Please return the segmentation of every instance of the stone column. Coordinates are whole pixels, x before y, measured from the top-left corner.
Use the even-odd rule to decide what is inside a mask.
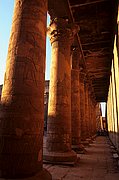
[[[95,103],[96,105],[95,100],[94,94],[92,97],[93,98],[92,101],[92,122],[93,126],[91,127],[93,127],[92,132],[92,138],[93,140],[96,134],[96,107]]]
[[[82,71],[81,70],[79,75],[80,81],[80,86],[79,84],[80,90],[80,114],[81,128],[81,138],[82,142],[86,140],[85,131],[86,133],[86,128],[85,113],[85,96],[84,85],[85,73]]]
[[[85,143],[86,145],[90,145],[88,144],[92,141],[90,140],[91,126],[91,106],[90,95],[89,88],[90,90],[89,78],[88,81],[86,79],[85,86],[85,92],[86,92],[85,96],[87,107],[87,111],[85,113],[86,119],[87,117],[86,123],[87,127],[87,131]]]
[[[88,82],[88,86],[87,89],[88,87],[87,91],[88,103],[88,139],[90,136],[90,92],[89,94],[90,88],[90,84]]]
[[[94,98],[92,93],[91,98],[91,139],[93,137],[94,133],[94,112],[93,99]]]
[[[57,163],[58,162],[72,162],[76,161],[77,157],[75,152],[71,151],[71,64],[70,51],[70,47],[73,41],[74,35],[75,35],[77,31],[77,27],[73,26],[75,25],[70,25],[67,20],[60,18],[55,18],[51,23],[48,29],[48,34],[49,34],[52,47],[52,60],[51,64],[50,83],[49,95],[48,116],[47,137],[46,145],[46,149],[44,152],[44,160]]]
[[[89,138],[87,140],[90,142],[88,143],[92,143],[92,138],[91,140],[92,134],[92,125],[93,127],[92,120],[92,105],[91,92],[91,85],[89,85],[89,96],[88,100],[89,106]]]
[[[96,134],[96,108],[95,103],[96,105],[94,93],[92,88],[91,97],[91,138],[93,141]]]
[[[87,75],[85,78],[85,85],[84,83],[85,91],[85,116],[86,126],[85,137],[88,138],[89,136],[89,108],[88,95],[88,91],[89,81]]]
[[[73,51],[72,56],[72,62],[71,79],[71,117],[72,121],[71,125],[72,131],[72,149],[79,153],[82,153],[84,149],[82,145],[81,144],[81,129],[80,112],[80,99],[79,82],[79,68],[80,54],[80,50],[77,48]]]
[[[92,129],[91,120],[91,87],[89,87],[89,139],[91,136],[91,127]]]
[[[90,139],[92,137],[93,125],[93,120],[92,109],[93,111],[92,104],[92,94],[90,92]]]
[[[26,178],[31,180],[35,178],[36,180],[51,179],[50,175],[47,171],[43,170],[42,163],[43,132],[44,118],[44,82],[45,66],[46,40],[46,27],[47,5],[47,0],[37,0],[33,1],[25,0],[16,0],[15,5],[14,14],[10,39],[7,60],[6,69],[2,94],[1,100],[0,115],[0,177],[4,178],[15,179],[22,178]]]

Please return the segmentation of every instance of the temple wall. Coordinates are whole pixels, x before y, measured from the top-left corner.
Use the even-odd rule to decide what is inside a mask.
[[[108,126],[109,136],[111,140],[119,152],[119,61],[118,52],[118,48],[117,43],[118,45],[118,39],[116,34],[115,37],[113,53],[114,57],[113,55],[111,70],[110,81],[109,92],[108,92],[107,109],[107,116]]]

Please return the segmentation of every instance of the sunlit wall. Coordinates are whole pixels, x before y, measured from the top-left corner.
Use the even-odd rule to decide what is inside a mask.
[[[114,43],[114,48],[113,52],[114,56],[112,60],[111,74],[110,77],[110,83],[108,95],[107,106],[107,118],[108,126],[109,136],[111,140],[115,146],[118,150],[119,152],[119,61],[117,43],[118,45],[118,37],[117,39],[118,33],[116,33]]]

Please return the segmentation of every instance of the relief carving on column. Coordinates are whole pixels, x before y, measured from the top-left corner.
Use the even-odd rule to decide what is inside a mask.
[[[42,162],[43,135],[44,117],[44,91],[45,69],[46,33],[47,0],[34,0],[36,1],[28,0],[15,0],[14,16],[13,17],[12,26],[9,44],[6,69],[4,83],[2,93],[0,111],[0,173],[0,177],[7,179],[22,178],[29,177],[39,172],[43,172],[41,176],[45,176],[43,171]],[[38,179],[48,179],[46,178],[38,177]]]
[[[48,28],[47,32],[52,46],[52,58],[51,63],[50,84],[49,96],[48,115],[48,126],[46,146],[46,151],[44,151],[44,159],[50,161],[66,161],[66,157],[69,156],[68,161],[75,161],[73,160],[77,158],[75,153],[71,151],[71,74],[70,51],[70,47],[73,41],[74,37],[78,30],[78,26],[73,24],[69,24],[68,20],[61,18],[54,18],[51,22],[49,27]]]

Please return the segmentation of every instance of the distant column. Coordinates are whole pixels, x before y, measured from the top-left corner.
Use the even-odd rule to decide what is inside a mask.
[[[87,98],[88,110],[87,114],[88,120],[87,122],[88,126],[88,139],[90,136],[90,93],[89,92],[90,86],[88,82],[87,91]]]
[[[96,133],[96,106],[94,105],[96,105],[94,93],[92,90],[91,95],[91,136],[92,140],[95,135]]]
[[[91,88],[89,84],[89,91],[88,96],[89,94],[88,98],[89,112],[89,139],[91,136],[91,127],[92,129],[91,120],[91,92],[90,88]]]
[[[51,179],[50,174],[43,170],[42,163],[43,132],[44,118],[44,84],[45,64],[46,42],[45,43],[46,35],[46,27],[47,5],[47,0],[38,0],[34,1],[28,0],[15,0],[15,5],[14,14],[8,52],[6,69],[3,89],[2,93],[0,115],[0,177],[5,178],[21,178],[30,177],[30,179],[36,179],[36,177],[31,178],[36,174],[39,180],[47,179]]]
[[[92,136],[93,127],[93,123],[92,110],[92,95],[90,91],[90,139]]]
[[[82,152],[83,148],[81,144],[81,129],[80,112],[80,98],[79,81],[79,67],[80,55],[80,51],[76,46],[76,50],[75,48],[72,54],[72,62],[71,79],[71,117],[72,121],[71,125],[72,131],[72,149],[76,150],[77,152],[77,150]]]
[[[86,127],[85,112],[85,96],[84,85],[85,73],[82,71],[81,70],[79,75],[80,81],[80,86],[79,84],[80,90],[80,114],[81,128],[81,140],[84,141],[86,140],[86,135],[85,137],[86,131]]]
[[[51,23],[48,29],[48,34],[49,34],[52,47],[52,59],[51,66],[50,81],[49,98],[48,113],[48,117],[47,136],[46,149],[44,152],[44,158],[46,161],[55,162],[63,162],[67,161],[69,162],[73,162],[75,161],[77,157],[75,152],[71,151],[71,67],[70,48],[73,41],[74,35],[75,35],[77,31],[77,27],[73,25],[70,25],[67,20],[60,18],[55,18]]]
[[[93,104],[93,136],[96,136],[96,103],[94,99]]]
[[[84,87],[85,89],[85,122],[86,126],[85,137],[88,138],[89,136],[89,108],[88,95],[88,90],[89,82],[87,81],[89,81],[87,76],[86,75]]]
[[[91,142],[92,142],[92,138],[91,140],[93,132],[93,115],[94,111],[93,113],[92,99],[92,88],[90,83],[89,88],[89,96],[88,101],[89,99],[88,103],[89,101],[89,137],[88,141]]]

